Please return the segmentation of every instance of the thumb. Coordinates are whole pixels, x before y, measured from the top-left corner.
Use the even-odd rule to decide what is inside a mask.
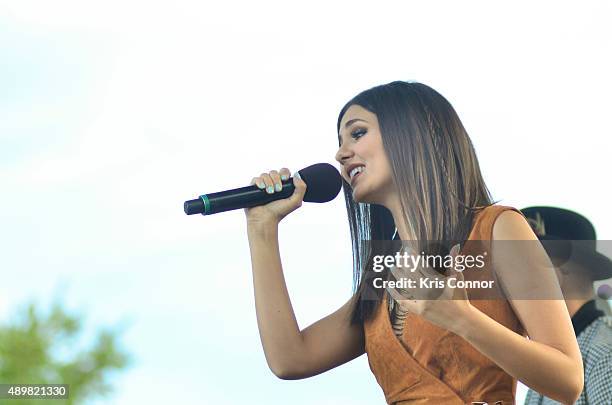
[[[288,197],[288,201],[295,209],[302,206],[302,202],[304,201],[304,194],[306,194],[306,183],[301,177],[299,172],[295,172],[293,175],[293,186],[295,187],[292,194]]]
[[[455,265],[456,261],[456,259],[459,255],[461,249],[460,244],[455,244],[451,249],[449,253],[449,255],[452,259],[452,265],[449,269],[449,276],[452,277],[462,280],[463,278],[463,271],[459,271],[457,270]]]
[[[297,200],[301,203],[303,200],[307,187],[306,183],[304,181],[301,177],[299,171],[296,171],[293,175],[293,182],[295,189],[293,193],[290,197],[292,199]]]
[[[451,268],[450,271],[449,277],[456,278],[454,279],[460,280],[464,280],[464,278],[463,271],[459,271],[454,268]]]
[[[459,254],[461,248],[459,243],[456,243],[450,250],[449,255],[454,258]]]

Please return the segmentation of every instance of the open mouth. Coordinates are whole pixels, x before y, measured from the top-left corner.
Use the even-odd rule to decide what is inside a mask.
[[[349,175],[351,183],[352,184],[354,184],[355,180],[361,175],[364,169],[364,166],[358,166],[354,168],[349,172]]]

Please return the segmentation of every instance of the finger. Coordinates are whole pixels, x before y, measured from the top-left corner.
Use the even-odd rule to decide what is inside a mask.
[[[274,183],[271,177],[268,173],[262,173],[260,177],[264,182],[266,188],[266,192],[269,194],[273,194],[274,192]]]
[[[449,277],[446,281],[446,286],[442,293],[438,298],[443,300],[452,299],[454,295],[455,289],[456,288],[451,287],[448,282],[450,279],[454,279],[454,277]]]
[[[250,185],[256,185],[258,188],[263,189],[265,188],[265,185],[263,181],[260,177],[255,177],[251,180]]]
[[[389,268],[389,271],[396,281],[399,281],[400,279],[409,278],[410,275],[400,269],[399,269],[395,266],[393,266]]]
[[[282,183],[280,175],[278,171],[275,170],[271,170],[269,174],[273,181],[275,191],[278,192],[282,191]]]
[[[413,293],[409,288],[405,288],[395,287],[393,288],[389,287],[387,289],[392,296],[396,299],[401,300],[413,299],[414,298]]]
[[[453,275],[449,277],[445,280],[446,284],[445,292],[444,290],[443,295],[444,299],[455,299],[455,297],[462,299],[469,299],[466,289],[462,286],[458,286],[457,281],[464,281],[464,276],[462,272],[454,271]],[[450,283],[451,278],[455,283]],[[454,287],[449,286],[454,284]]]
[[[457,278],[459,280],[464,280],[464,278],[463,271],[460,271],[453,269],[453,276]]]
[[[418,267],[418,271],[422,276],[427,277],[434,279],[438,279],[441,278],[441,273],[428,266],[423,267],[423,266]]]
[[[460,244],[455,244],[451,249],[449,253],[449,255],[453,257],[453,258],[460,254]]]
[[[389,288],[387,290],[391,296],[401,307],[404,312],[409,311],[407,312],[418,313],[417,306],[417,300],[414,300],[412,297],[408,298],[403,297],[401,294],[394,289]]]
[[[295,187],[295,190],[293,194],[295,196],[296,194],[298,199],[302,200],[307,188],[307,184],[303,181],[298,171],[293,174],[293,183]]]
[[[390,267],[389,266],[389,270],[396,280],[405,275],[402,273],[406,273],[406,271],[404,271],[403,267],[394,265]]]
[[[394,288],[387,288],[387,290],[390,295],[394,300],[399,301],[403,301],[408,299],[410,299],[404,296]]]
[[[455,268],[456,259],[460,252],[460,244],[455,244],[450,250],[448,254],[448,255],[452,260],[450,266],[446,267],[445,266],[446,273],[445,271],[445,275],[451,276],[457,272]]]
[[[289,169],[285,167],[284,167],[280,169],[279,173],[281,177],[281,180],[284,181],[288,179],[291,177],[291,173]]]
[[[405,280],[413,280],[414,283],[418,283],[420,278],[422,277],[418,271],[413,272],[409,269],[405,268],[399,268],[393,265],[389,270],[394,277],[396,281]]]

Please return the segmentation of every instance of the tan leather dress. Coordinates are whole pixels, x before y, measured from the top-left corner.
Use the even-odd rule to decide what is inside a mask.
[[[515,403],[516,380],[459,336],[435,325],[414,314],[407,315],[400,340],[393,332],[389,315],[386,297],[372,318],[363,323],[369,365],[384,393],[387,403],[396,405],[429,404],[459,405],[477,403],[509,405]],[[478,299],[468,290],[471,304],[496,321],[522,335],[526,333],[508,302],[502,299]],[[491,240],[493,224],[500,213],[506,210],[516,210],[511,207],[493,205],[476,213],[468,240]],[[475,272],[464,272],[465,281],[482,277]],[[490,255],[486,257],[483,271],[491,272]],[[490,273],[484,277],[491,278]]]

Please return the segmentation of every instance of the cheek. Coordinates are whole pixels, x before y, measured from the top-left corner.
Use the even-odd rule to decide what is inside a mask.
[[[386,177],[391,177],[392,172],[390,163],[384,151],[381,151],[381,152],[376,160],[376,165],[377,169],[380,173]]]
[[[361,149],[360,151],[362,156],[369,162],[379,167],[384,166],[387,161],[387,157],[383,147],[379,140],[369,139],[368,142],[364,142],[360,145]]]

